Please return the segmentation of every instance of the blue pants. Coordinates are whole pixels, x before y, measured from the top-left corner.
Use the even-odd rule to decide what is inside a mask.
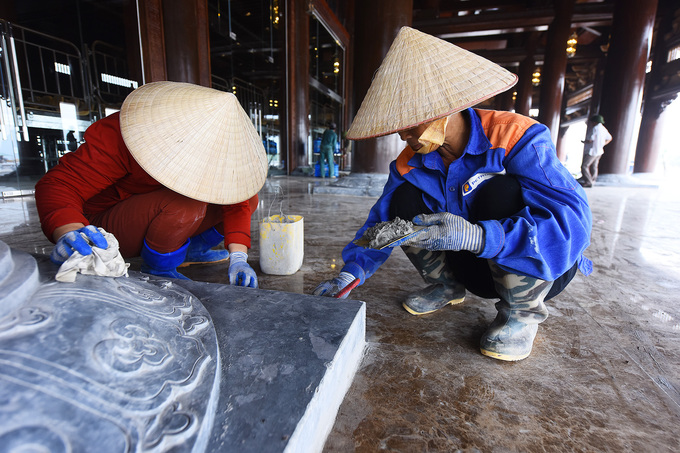
[[[322,178],[325,177],[324,165],[324,161],[326,162],[329,168],[329,176],[333,177],[334,173],[334,162],[333,151],[332,147],[321,146],[320,151],[319,163],[320,169],[320,174]]]

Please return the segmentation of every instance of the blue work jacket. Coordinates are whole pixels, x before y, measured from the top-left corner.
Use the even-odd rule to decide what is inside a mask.
[[[519,183],[525,207],[513,216],[499,220],[485,220],[478,223],[484,230],[484,248],[478,257],[492,260],[506,271],[550,281],[554,280],[578,262],[580,270],[587,275],[592,271],[592,262],[582,255],[590,242],[592,218],[586,195],[582,188],[558,159],[548,128],[530,118],[515,113],[475,109],[468,109],[462,113],[469,116],[471,127],[470,138],[462,156],[446,167],[439,153],[417,154],[408,145],[390,166],[390,174],[381,196],[370,210],[367,221],[357,232],[355,239],[360,238],[365,230],[378,223],[388,220],[389,208],[394,190],[406,181],[423,191],[423,200],[434,213],[447,212],[469,219],[471,207],[479,187],[496,175],[513,175]],[[363,283],[389,258],[392,248],[379,250],[363,248],[351,242],[343,250],[343,270],[351,273]]]

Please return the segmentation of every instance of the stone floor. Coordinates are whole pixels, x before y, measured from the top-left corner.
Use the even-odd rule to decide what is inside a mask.
[[[371,452],[379,450],[406,452],[445,451],[521,452],[547,451],[680,452],[680,295],[680,178],[675,177],[654,185],[618,181],[588,189],[594,220],[592,243],[587,255],[595,262],[595,271],[589,278],[579,274],[563,293],[549,303],[550,318],[541,325],[532,356],[514,364],[483,357],[478,350],[478,339],[495,315],[494,301],[469,296],[464,303],[421,318],[404,312],[400,302],[408,292],[425,285],[399,249],[371,279],[351,293],[351,298],[367,302],[366,339],[368,344],[362,364],[343,403],[323,451],[330,452]],[[309,294],[320,281],[335,276],[342,266],[341,250],[364,220],[376,197],[313,193],[315,188],[329,182],[309,177],[272,177],[262,190],[260,209],[253,217],[253,245],[249,260],[259,274],[261,288]],[[289,277],[260,274],[257,220],[280,212],[305,216],[305,257],[301,270]],[[8,198],[0,203],[0,239],[15,248],[36,254],[51,252],[51,245],[42,235],[32,197]],[[226,283],[226,265],[188,267],[184,273],[195,280]],[[139,262],[132,259],[132,269],[138,269]]]

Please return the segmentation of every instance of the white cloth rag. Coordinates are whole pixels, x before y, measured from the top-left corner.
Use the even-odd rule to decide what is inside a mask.
[[[115,277],[128,276],[127,270],[129,266],[124,260],[119,250],[119,243],[113,234],[106,232],[103,228],[98,228],[108,243],[108,247],[104,249],[95,246],[90,243],[92,249],[92,253],[88,255],[82,255],[76,251],[61,265],[55,277],[56,280],[62,282],[74,282],[78,273],[101,276]],[[81,233],[84,239],[89,242],[87,237]]]

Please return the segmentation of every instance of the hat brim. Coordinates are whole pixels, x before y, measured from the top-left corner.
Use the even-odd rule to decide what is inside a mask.
[[[425,120],[414,123],[406,126],[380,133],[358,137],[350,136],[349,130],[346,138],[353,140],[359,140],[375,138],[390,135],[402,131],[414,128],[421,125],[455,114],[474,106],[501,93],[506,91],[517,83],[519,77],[515,76],[515,80],[511,85],[506,88],[501,89],[484,97],[452,110]]]
[[[142,86],[130,94],[123,103],[120,114],[120,125],[124,142],[139,165],[158,182],[176,192],[196,200],[217,204],[235,204],[252,198],[261,188],[266,180],[268,164],[262,141],[249,118],[233,94],[191,84],[174,82],[154,82]]]
[[[486,59],[443,40],[408,27],[402,27],[381,64],[347,133],[347,138],[357,140],[380,137],[417,126],[464,110],[507,90],[518,82],[517,75]]]

